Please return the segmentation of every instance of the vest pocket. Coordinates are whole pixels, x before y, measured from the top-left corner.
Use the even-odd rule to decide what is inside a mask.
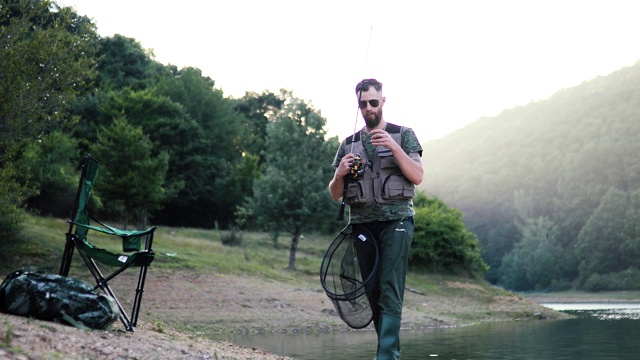
[[[367,201],[362,179],[355,181],[351,180],[349,182],[346,194],[346,203],[349,205],[361,205],[366,204]]]
[[[403,175],[393,174],[387,177],[384,181],[381,195],[383,200],[395,200],[410,199],[414,197],[415,191],[415,185],[406,179]]]
[[[378,152],[378,155],[380,159],[380,169],[396,168],[399,166],[398,165],[397,161],[390,150],[386,149],[385,149]]]

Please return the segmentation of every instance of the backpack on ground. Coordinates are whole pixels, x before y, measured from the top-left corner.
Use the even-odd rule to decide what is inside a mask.
[[[112,324],[119,316],[119,311],[115,302],[111,297],[97,293],[89,284],[77,279],[37,271],[17,270],[7,276],[0,286],[0,311],[10,314],[32,317],[37,319],[65,323],[81,328],[103,329]]]

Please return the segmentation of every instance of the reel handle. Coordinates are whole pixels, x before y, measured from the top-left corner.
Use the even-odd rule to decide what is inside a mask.
[[[344,177],[343,194],[339,214],[337,220],[342,221],[344,220],[344,211],[346,204],[346,197],[349,181],[355,179],[359,178],[364,172],[362,164],[362,159],[359,154],[355,154],[354,160],[351,166],[351,172]]]
[[[344,219],[344,213],[346,202],[346,195],[348,187],[348,183],[351,177],[347,176],[344,180],[343,190],[343,194],[340,207],[339,214],[337,218],[338,221],[343,221]]]

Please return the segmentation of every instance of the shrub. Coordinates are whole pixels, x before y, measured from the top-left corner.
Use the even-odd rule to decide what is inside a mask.
[[[230,246],[239,246],[242,244],[243,238],[242,233],[236,230],[237,229],[232,229],[232,230],[226,233],[221,235],[221,241],[223,245]]]
[[[442,201],[432,197],[431,199],[417,201],[421,206],[416,209],[414,235],[411,247],[409,263],[417,268],[454,273],[465,273],[471,276],[481,276],[489,269],[481,257],[479,243],[477,237],[466,229],[462,219],[462,213],[458,210],[447,207]]]
[[[640,290],[640,270],[633,268],[631,268],[624,271],[616,273],[598,274],[593,274],[586,279],[582,287],[584,290],[593,292],[604,291],[633,290]]]

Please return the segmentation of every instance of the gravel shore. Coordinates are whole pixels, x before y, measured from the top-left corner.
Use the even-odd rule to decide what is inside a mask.
[[[0,359],[266,359],[290,359],[261,349],[238,346],[224,341],[209,340],[235,334],[352,331],[341,321],[318,283],[311,281],[307,284],[290,284],[243,276],[226,276],[215,274],[193,274],[182,271],[170,274],[150,274],[144,294],[139,325],[134,333],[124,332],[120,322],[116,322],[107,330],[81,330],[70,326],[9,315],[0,314]],[[444,293],[430,294],[410,289],[406,292],[402,327],[406,330],[468,325],[481,322],[529,319],[556,319],[565,316],[524,298],[495,290],[491,286],[456,281],[440,284],[448,290]],[[124,276],[123,282],[131,280]]]

